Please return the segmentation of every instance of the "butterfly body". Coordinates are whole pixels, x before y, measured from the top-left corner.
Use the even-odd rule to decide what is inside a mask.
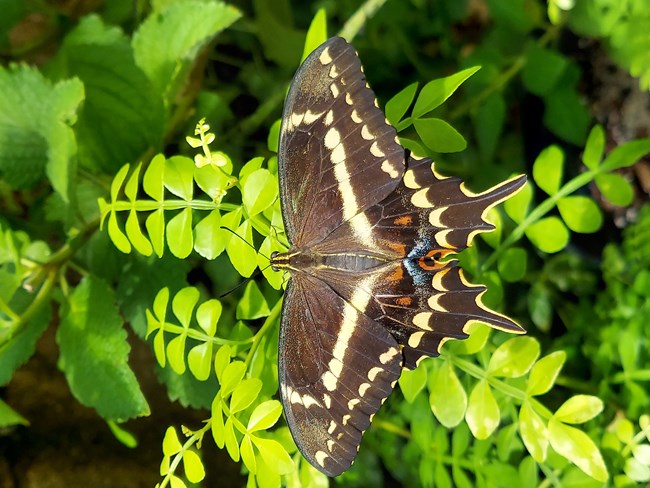
[[[479,321],[510,332],[523,332],[516,322],[485,307],[480,299],[486,287],[469,283],[452,255],[467,247],[476,234],[495,228],[484,218],[488,210],[523,186],[526,177],[514,178],[478,195],[468,191],[460,179],[439,175],[430,159],[405,154],[393,127],[387,122],[365,80],[358,57],[351,46],[339,38],[332,38],[315,50],[297,71],[285,103],[278,155],[281,205],[290,250],[271,255],[272,268],[291,273],[284,297],[279,344],[279,373],[280,393],[287,421],[299,450],[310,463],[331,477],[348,469],[356,457],[363,433],[393,388],[403,368],[415,368],[422,358],[438,355],[440,346],[449,338],[466,339],[468,324]]]

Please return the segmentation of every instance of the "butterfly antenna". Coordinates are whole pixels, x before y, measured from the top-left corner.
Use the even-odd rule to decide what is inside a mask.
[[[240,235],[233,230],[229,228],[224,226],[220,226],[220,229],[229,231],[240,239],[250,247],[258,254],[266,259],[270,262],[270,258],[264,254],[259,251],[254,245],[250,243]]]

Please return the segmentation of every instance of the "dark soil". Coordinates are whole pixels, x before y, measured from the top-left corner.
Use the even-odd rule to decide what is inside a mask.
[[[164,388],[158,383],[153,372],[155,362],[149,345],[134,337],[131,341],[130,363],[135,372],[152,411],[149,417],[130,421],[123,426],[138,438],[138,446],[131,450],[116,440],[105,422],[92,409],[82,406],[71,394],[64,376],[56,367],[58,349],[54,339],[55,331],[51,327],[39,342],[36,354],[18,370],[9,385],[0,393],[4,401],[30,421],[30,426],[22,426],[0,433],[0,488],[101,488],[105,487],[150,488],[160,481],[159,468],[162,457],[162,439],[168,426],[198,428],[210,413],[186,409],[169,401]],[[232,462],[225,452],[216,448],[207,436],[202,451],[208,476],[203,486],[212,487],[244,486],[246,480],[239,473],[239,466]]]

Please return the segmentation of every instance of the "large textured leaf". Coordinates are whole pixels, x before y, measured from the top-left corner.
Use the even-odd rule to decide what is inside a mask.
[[[61,312],[61,323],[57,332],[57,339],[60,349],[59,366],[64,373],[74,395],[82,404],[95,408],[102,417],[113,420],[123,420],[149,414],[149,408],[136,379],[128,364],[128,354],[130,349],[121,318],[116,307],[113,292],[106,284],[94,277],[86,277],[72,293],[66,306]]]

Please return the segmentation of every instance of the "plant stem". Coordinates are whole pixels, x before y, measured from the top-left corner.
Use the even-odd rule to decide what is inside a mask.
[[[283,299],[279,299],[274,306],[270,314],[266,319],[264,323],[257,333],[255,334],[253,343],[247,354],[245,361],[246,368],[248,369],[257,349],[260,344],[262,339],[266,334],[275,324],[281,312]]]
[[[339,32],[338,35],[349,41],[351,41],[366,23],[368,19],[372,17],[384,4],[387,0],[366,0],[347,21]]]

